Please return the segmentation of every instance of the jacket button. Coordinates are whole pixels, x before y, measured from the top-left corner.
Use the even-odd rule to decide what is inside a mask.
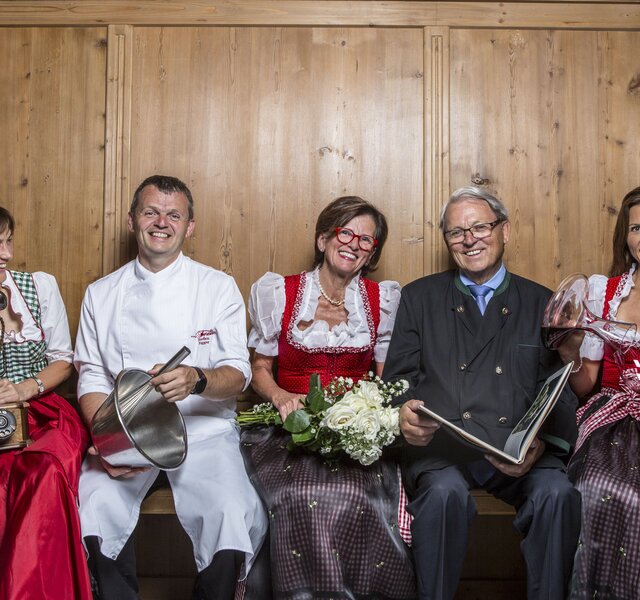
[[[471,419],[471,413],[469,411],[465,411],[462,415],[463,419],[467,420]]]
[[[459,313],[463,313],[464,311],[464,306],[460,305],[457,308],[456,306],[456,311]]]
[[[459,366],[461,367],[459,367],[461,371],[464,371],[467,367],[466,363],[464,363]]]
[[[501,312],[502,312],[503,315],[508,315],[509,313],[509,309],[507,307],[503,307]]]
[[[499,375],[503,372],[501,367],[499,366],[498,365],[495,369],[495,373]]]
[[[498,420],[500,424],[506,424],[508,420],[507,417],[503,416],[498,419]]]

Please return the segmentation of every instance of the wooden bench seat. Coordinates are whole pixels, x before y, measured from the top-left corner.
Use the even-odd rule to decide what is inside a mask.
[[[175,514],[175,508],[171,490],[167,486],[156,490],[143,501],[141,508],[141,514],[158,515],[166,515]],[[496,516],[515,515],[515,510],[511,506],[495,498],[483,490],[473,490],[472,494],[476,501],[478,510],[478,515],[483,516]]]

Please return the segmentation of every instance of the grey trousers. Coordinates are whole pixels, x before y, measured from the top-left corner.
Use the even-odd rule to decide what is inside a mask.
[[[506,477],[498,472],[483,487],[495,496],[517,508],[514,525],[524,536],[521,547],[527,570],[528,600],[563,600],[566,595],[580,528],[581,500],[579,492],[574,488],[563,471],[552,468],[535,468],[521,478]],[[451,466],[441,469],[422,472],[417,482],[416,492],[407,509],[414,518],[412,525],[412,545],[420,600],[448,600],[453,598],[457,589],[467,548],[468,529],[476,514],[475,501],[469,492],[473,479],[463,467]]]

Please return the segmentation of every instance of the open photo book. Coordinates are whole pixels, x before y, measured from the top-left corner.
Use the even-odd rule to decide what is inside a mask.
[[[466,431],[430,410],[425,406],[420,406],[419,410],[445,427],[447,431],[461,438],[465,441],[503,460],[516,464],[522,463],[529,448],[545,420],[553,408],[569,377],[574,362],[570,362],[561,369],[549,377],[545,382],[536,398],[520,421],[516,425],[510,434],[503,449],[497,448]]]

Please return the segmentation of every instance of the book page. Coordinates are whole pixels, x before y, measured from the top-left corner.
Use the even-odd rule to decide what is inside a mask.
[[[503,460],[518,464],[517,460],[512,456],[484,441],[447,420],[424,406],[421,406],[417,409],[429,417],[437,421],[442,425],[450,432],[458,436],[467,442],[487,452],[495,455]]]
[[[504,450],[507,454],[517,457],[522,461],[528,449],[543,423],[553,408],[568,378],[574,362],[570,362],[547,379],[534,401],[525,414],[512,431],[505,444]]]
[[[450,432],[458,436],[467,442],[505,461],[520,465],[524,460],[526,453],[544,421],[552,410],[569,376],[574,362],[570,362],[546,380],[538,395],[525,414],[513,429],[506,442],[504,449],[497,448],[452,423],[424,406],[419,407],[420,411],[441,424]]]

